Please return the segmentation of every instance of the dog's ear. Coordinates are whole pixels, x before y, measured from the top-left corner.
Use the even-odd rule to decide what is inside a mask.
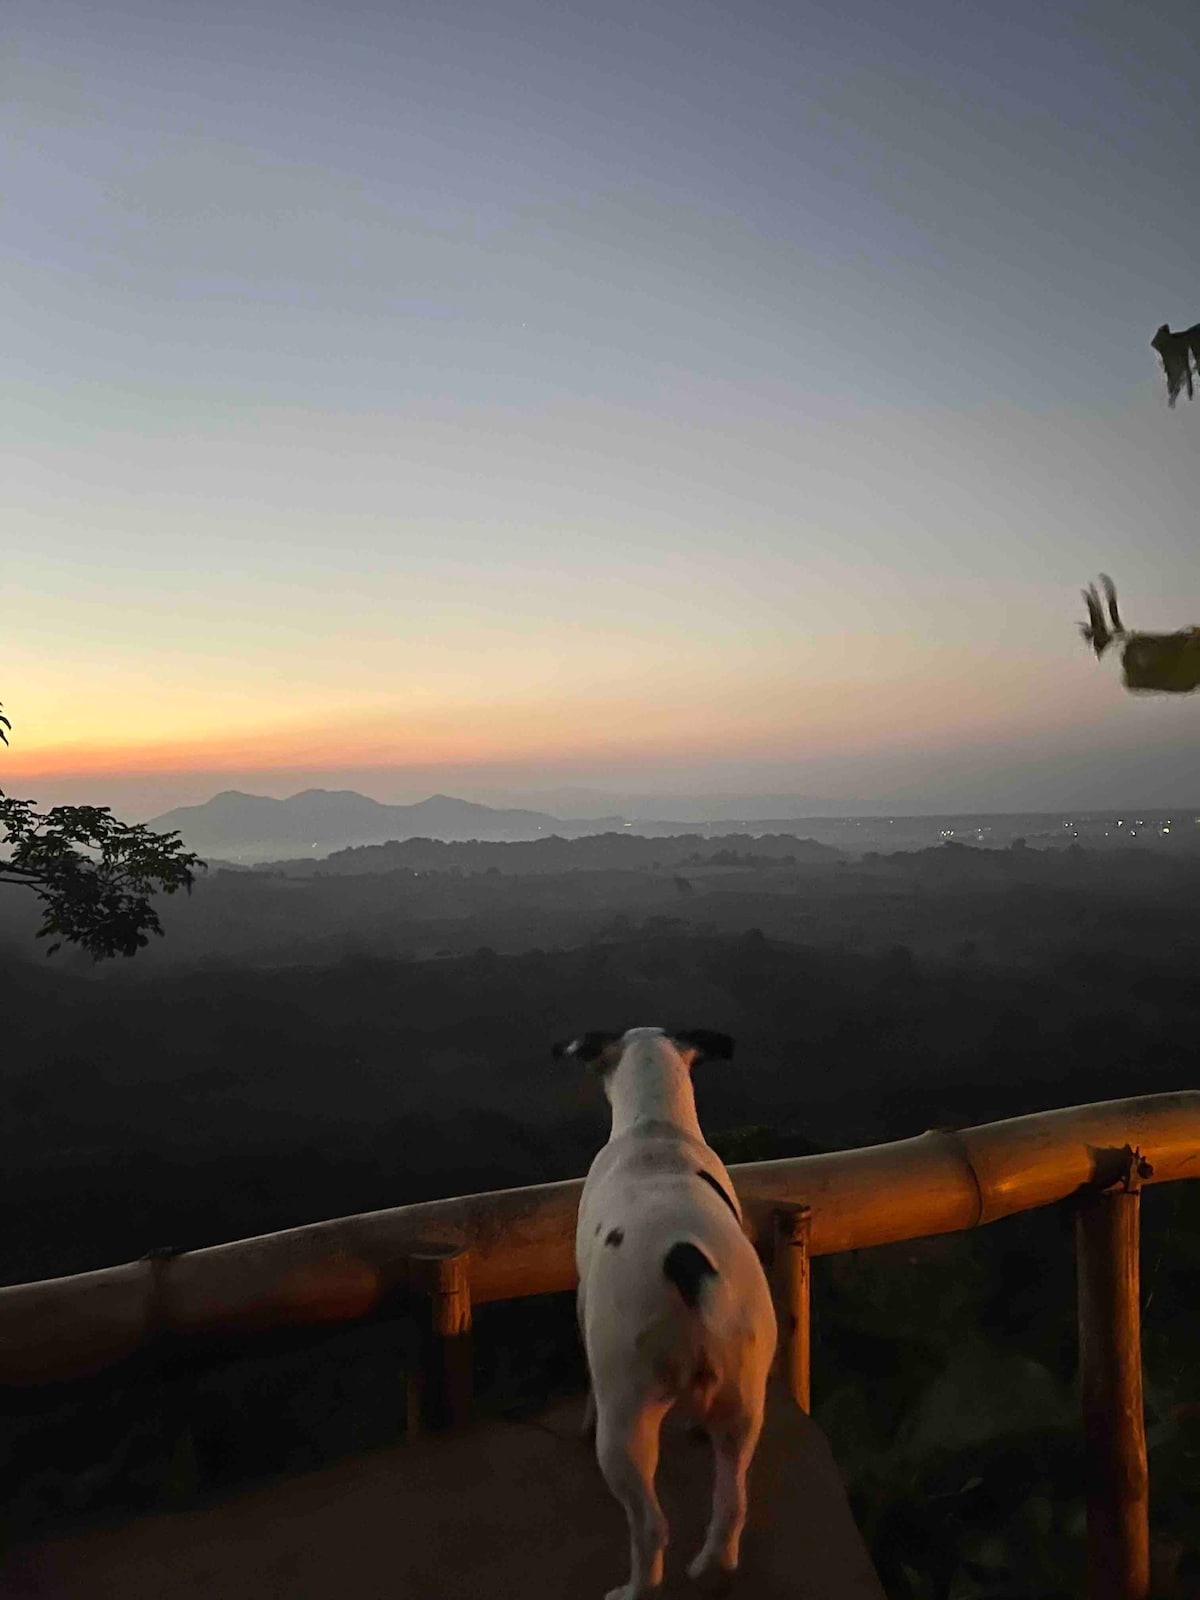
[[[734,1040],[729,1034],[706,1029],[686,1029],[673,1032],[671,1036],[677,1045],[693,1049],[697,1052],[696,1061],[731,1061],[734,1053]]]
[[[572,1059],[591,1067],[599,1062],[608,1048],[621,1038],[621,1034],[611,1031],[592,1030],[584,1033],[571,1040],[556,1042],[551,1049],[554,1060]]]

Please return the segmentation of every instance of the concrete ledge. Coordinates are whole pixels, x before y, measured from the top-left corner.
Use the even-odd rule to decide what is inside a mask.
[[[0,1578],[3,1600],[425,1600],[597,1600],[627,1576],[624,1518],[601,1480],[592,1449],[577,1434],[583,1403],[564,1401],[529,1421],[486,1423],[366,1455],[184,1513],[153,1516],[11,1551]],[[884,1600],[824,1436],[780,1391],[775,1391],[752,1474],[750,1515],[736,1596],[754,1600]],[[673,1531],[663,1598],[697,1594],[682,1570],[701,1542],[711,1494],[709,1449],[668,1424],[659,1477],[660,1494]]]

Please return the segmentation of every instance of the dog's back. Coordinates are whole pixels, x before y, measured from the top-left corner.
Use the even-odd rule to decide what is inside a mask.
[[[608,1143],[592,1164],[581,1204],[578,1238],[582,1330],[598,1404],[612,1387],[637,1388],[664,1401],[682,1400],[697,1417],[716,1409],[766,1372],[774,1355],[775,1321],[768,1285],[754,1248],[743,1232],[739,1207],[726,1170],[709,1147],[665,1129],[647,1128]]]

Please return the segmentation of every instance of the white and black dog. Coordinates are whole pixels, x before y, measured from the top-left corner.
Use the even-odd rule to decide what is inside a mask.
[[[661,1425],[667,1412],[678,1403],[709,1433],[715,1457],[712,1514],[703,1546],[687,1570],[693,1578],[735,1571],[746,1513],[746,1474],[761,1431],[767,1378],[777,1344],[776,1320],[768,1283],[754,1247],[743,1231],[741,1210],[725,1167],[705,1141],[697,1117],[690,1069],[700,1059],[731,1059],[733,1041],[723,1033],[643,1027],[617,1033],[587,1033],[554,1051],[599,1069],[612,1110],[612,1133],[590,1168],[581,1199],[576,1238],[579,1317],[592,1385],[588,1414],[595,1418],[597,1457],[607,1484],[627,1512],[632,1566],[628,1584],[609,1592],[606,1600],[643,1600],[661,1584],[668,1528],[655,1491]]]

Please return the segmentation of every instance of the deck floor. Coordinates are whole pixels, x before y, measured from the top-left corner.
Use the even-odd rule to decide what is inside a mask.
[[[604,1487],[591,1447],[578,1437],[582,1402],[563,1402],[524,1422],[491,1421],[361,1456],[180,1513],[158,1514],[12,1550],[0,1576],[2,1600],[336,1600],[600,1600],[628,1575],[623,1515]],[[781,1392],[774,1393],[751,1479],[751,1509],[735,1596],[755,1600],[885,1600],[855,1524],[824,1436]],[[673,1531],[663,1596],[697,1594],[681,1571],[700,1543],[709,1501],[710,1457],[706,1445],[673,1430],[665,1438],[658,1488]]]

